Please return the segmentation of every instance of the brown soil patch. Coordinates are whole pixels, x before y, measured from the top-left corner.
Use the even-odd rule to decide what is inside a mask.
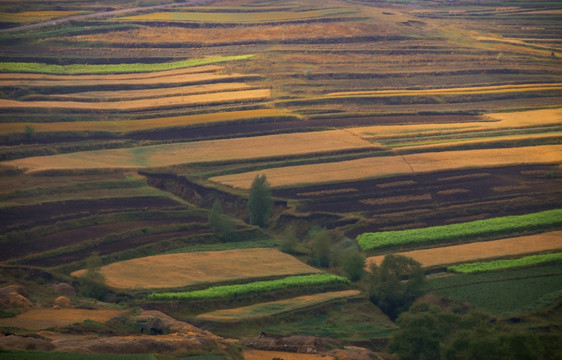
[[[392,197],[382,198],[377,198],[360,200],[360,203],[373,206],[380,205],[384,205],[400,203],[407,203],[417,201],[430,200],[432,199],[431,194],[425,194],[421,195],[405,195]]]
[[[141,289],[176,288],[205,283],[223,282],[263,277],[318,273],[319,271],[276,249],[257,249],[216,251],[160,255],[123,261],[102,267],[101,273],[105,276],[107,285],[118,289]],[[84,269],[71,274],[75,276],[82,276]]]
[[[424,173],[475,167],[493,167],[526,164],[559,163],[562,158],[562,146],[558,145],[513,148],[505,149],[486,149],[413,154],[398,156],[377,157],[330,163],[294,166],[270,169],[211,178],[210,180],[234,187],[248,189],[256,175],[265,174],[273,187],[288,186],[305,183],[318,183],[350,181],[360,179],[417,173]]]
[[[75,309],[33,309],[11,318],[0,319],[0,326],[9,326],[33,330],[39,330],[54,327],[64,326],[87,320],[97,321],[103,323],[114,317],[123,313],[123,310],[97,310]]]
[[[562,249],[562,231],[556,231],[535,235],[527,236],[491,241],[481,242],[452,246],[404,252],[398,254],[412,258],[421,263],[423,267],[430,267],[440,265],[447,265],[456,263],[469,262],[483,259],[487,259],[541,252],[545,251]],[[378,265],[383,261],[384,255],[367,258],[367,265],[374,263]]]

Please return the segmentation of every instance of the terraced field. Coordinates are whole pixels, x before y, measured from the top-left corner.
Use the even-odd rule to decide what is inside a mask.
[[[397,253],[397,254],[409,257],[419,262],[424,267],[432,267],[473,261],[481,259],[490,259],[503,257],[516,256],[547,251],[558,250],[562,247],[560,241],[561,231],[557,231],[534,235],[490,241],[459,245],[438,247],[431,249],[417,250]],[[367,258],[367,263],[380,265],[385,255],[380,255]]]
[[[318,271],[275,249],[248,249],[246,250],[229,250],[217,252],[203,252],[179,254],[160,255],[129,260],[108,265],[102,268],[101,272],[106,278],[108,286],[121,289],[146,289],[187,287],[194,284],[223,282],[249,278],[314,273]],[[73,276],[80,276],[84,271],[73,272]],[[255,268],[260,268],[260,273],[256,274]]]
[[[400,156],[376,157],[333,163],[306,165],[265,170],[215,177],[210,180],[234,187],[249,189],[252,181],[258,173],[262,173],[267,176],[273,187],[291,186],[310,183],[342,182],[379,177],[387,177],[391,175],[401,175],[454,170],[477,167],[481,168],[533,164],[556,164],[562,156],[562,147],[558,145],[502,149],[493,149],[450,151],[431,153],[411,154]]]
[[[78,292],[69,296],[74,304],[91,308],[93,297],[125,308],[154,308],[229,338],[285,335],[331,337],[342,342],[381,351],[397,326],[369,300],[369,279],[348,282],[339,256],[331,256],[326,268],[318,268],[314,237],[322,227],[329,230],[331,254],[343,254],[347,248],[360,249],[370,263],[379,263],[385,254],[395,253],[413,257],[430,273],[428,287],[434,294],[470,304],[493,315],[523,318],[518,330],[557,331],[558,315],[529,320],[529,311],[556,311],[561,289],[558,262],[460,275],[445,268],[451,264],[518,257],[560,250],[560,220],[515,227],[505,219],[523,219],[540,213],[557,214],[562,208],[562,85],[560,5],[546,1],[464,1],[445,2],[302,0],[284,2],[247,0],[167,2],[163,1],[5,0],[0,9],[0,288],[14,283],[27,287],[36,307],[51,307],[56,283],[69,282]],[[372,233],[374,237],[409,230],[493,222],[508,226],[489,233],[389,246],[364,246],[360,234]],[[253,227],[247,204],[252,180],[264,173],[271,186],[274,204],[267,228]],[[24,317],[53,317],[51,309],[2,310],[0,326],[25,326]],[[87,269],[104,275],[103,295],[92,294]],[[218,230],[209,219],[214,202],[219,201],[227,231]],[[59,317],[82,321],[87,309],[69,309]],[[227,342],[220,342],[216,360],[230,357]],[[274,355],[249,350],[247,359]]]

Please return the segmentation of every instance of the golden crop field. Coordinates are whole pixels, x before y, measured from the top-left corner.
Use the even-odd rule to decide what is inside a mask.
[[[482,259],[488,259],[542,252],[546,251],[562,249],[562,230],[534,235],[526,236],[490,241],[480,242],[458,245],[404,252],[396,254],[409,257],[421,263],[422,267],[428,267],[474,261]],[[381,255],[367,258],[367,268],[373,263],[379,265],[385,257]]]
[[[540,127],[552,125],[557,125],[562,123],[562,108],[547,109],[505,113],[490,113],[482,116],[484,121],[478,122],[469,122],[445,124],[394,125],[384,126],[372,126],[352,128],[347,130],[352,132],[367,139],[376,140],[389,138],[408,137],[414,134],[419,135],[433,135],[495,130],[506,129],[514,129],[532,127]]]
[[[41,123],[0,123],[0,134],[19,133],[24,132],[26,126],[32,126],[36,132],[79,131],[103,131],[119,133],[123,133],[153,129],[171,127],[177,127],[233,121],[248,120],[260,118],[270,118],[295,115],[277,109],[258,109],[254,110],[249,110],[191,115],[149,119],[120,121],[120,120],[87,121],[65,122]]]
[[[103,266],[101,272],[105,277],[107,286],[119,289],[148,289],[185,287],[197,284],[221,282],[276,276],[319,273],[320,271],[301,262],[295,258],[276,249],[269,249],[258,248],[254,249],[215,251],[159,255],[123,261]],[[81,276],[86,270],[82,270],[71,273],[74,276]]]
[[[84,11],[28,11],[24,12],[10,13],[4,12],[0,13],[0,21],[5,22],[11,22],[25,24],[32,23],[70,16],[85,13]]]
[[[181,95],[207,94],[218,93],[228,91],[235,91],[252,89],[252,87],[244,83],[235,82],[231,83],[205,84],[167,88],[161,88],[137,90],[94,91],[82,92],[78,92],[70,94],[59,94],[45,96],[48,98],[52,98],[52,100],[69,100],[78,101],[87,100],[108,101],[123,100],[142,99],[159,98],[168,96]]]
[[[130,80],[151,79],[165,77],[174,77],[188,74],[209,73],[215,73],[224,70],[224,67],[216,65],[205,65],[201,66],[186,67],[170,70],[146,72],[137,72],[113,74],[64,75],[58,74],[28,73],[0,73],[0,81],[11,80],[9,81],[24,80],[46,80],[63,82],[64,81],[78,81],[107,80],[111,81],[118,80],[123,81]]]
[[[11,318],[0,319],[0,326],[10,326],[33,330],[39,330],[54,327],[65,326],[89,320],[95,321],[103,323],[125,312],[121,310],[106,309],[100,310],[78,309],[63,308],[59,309],[45,308],[40,309],[32,309]]]
[[[353,297],[362,294],[357,290],[348,290],[344,291],[332,292],[301,296],[289,299],[262,303],[238,308],[215,311],[198,315],[197,318],[203,320],[225,322],[233,322],[250,319],[261,318],[298,310],[328,302],[340,299]]]
[[[330,8],[332,9],[325,9],[301,11],[279,11],[257,12],[191,12],[187,11],[165,12],[157,12],[120,18],[121,20],[130,21],[179,21],[211,23],[240,23],[281,22],[301,20],[309,20],[318,18],[342,16],[356,13],[347,9]]]
[[[562,89],[562,84],[558,83],[553,84],[533,84],[511,85],[488,86],[478,87],[448,88],[431,89],[411,90],[388,90],[370,91],[348,92],[329,93],[325,97],[337,97],[360,96],[410,96],[431,95],[435,95],[439,94],[444,95],[473,94],[482,93],[505,92],[529,91],[552,90],[558,90]]]
[[[273,359],[296,360],[334,360],[336,357],[323,354],[308,354],[294,353],[279,351],[266,351],[262,350],[248,349],[243,352],[244,360],[269,360]]]
[[[160,128],[187,126],[202,124],[243,120],[249,120],[259,118],[289,116],[293,115],[278,109],[259,109],[255,110],[250,110],[181,116],[161,118],[124,121],[112,120],[106,121],[63,122],[45,123],[6,123],[0,124],[0,134],[19,132],[23,132],[26,126],[32,126],[38,132],[61,131],[103,131],[118,132],[122,133]]]
[[[340,182],[382,177],[394,175],[402,175],[468,168],[473,167],[487,167],[529,164],[555,164],[560,163],[562,156],[562,145],[545,145],[544,146],[524,147],[504,149],[486,149],[410,154],[399,156],[376,157],[330,163],[303,165],[269,169],[244,173],[214,177],[210,180],[226,185],[238,188],[248,189],[256,175],[264,173],[273,187],[289,186],[299,184]]]
[[[251,159],[308,154],[346,150],[375,148],[374,145],[347,132],[340,130],[330,131],[272,135],[255,137],[180,143],[132,148],[80,152],[57,155],[25,158],[1,163],[23,169],[30,173],[47,170],[94,169],[103,168],[134,169],[148,167],[157,167],[182,164],[245,159]]]
[[[246,41],[282,41],[290,39],[311,38],[343,37],[362,36],[366,33],[389,34],[389,27],[378,24],[366,24],[362,23],[354,24],[335,22],[333,23],[310,23],[273,25],[265,26],[255,25],[250,28],[242,27],[223,28],[219,27],[207,28],[191,28],[166,26],[134,29],[95,34],[96,35],[80,35],[69,37],[61,37],[66,41],[74,41],[78,42],[89,41],[102,41],[116,44],[139,43],[159,44],[164,43],[190,42],[208,44],[236,43]]]
[[[28,101],[0,100],[0,108],[39,108],[52,109],[56,108],[80,110],[112,110],[127,111],[151,109],[167,107],[186,106],[212,104],[228,102],[240,102],[269,99],[271,95],[270,89],[259,89],[255,90],[249,90],[220,92],[214,93],[210,96],[206,94],[198,95],[173,96],[138,100],[120,101],[83,102],[73,101]]]
[[[136,77],[131,74],[126,77],[122,77],[119,75],[102,75],[98,76],[94,75],[60,75],[61,79],[54,79],[52,75],[47,79],[26,77],[11,79],[6,77],[0,80],[0,86],[19,86],[42,87],[88,86],[93,86],[134,85],[141,86],[171,84],[185,84],[229,80],[229,81],[243,79],[247,78],[250,75],[229,74],[231,75],[219,74],[215,72],[190,72],[175,74],[161,74],[158,72],[153,72],[151,77]],[[16,76],[21,74],[13,74],[12,77]]]

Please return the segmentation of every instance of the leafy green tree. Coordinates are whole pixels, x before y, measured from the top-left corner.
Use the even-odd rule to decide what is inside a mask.
[[[372,263],[369,294],[372,301],[388,316],[393,320],[402,312],[407,310],[416,298],[420,296],[424,293],[424,288],[425,278],[420,263],[410,258],[399,255],[391,255],[386,255],[380,266]]]
[[[439,318],[440,313],[438,309],[422,303],[414,306],[407,312],[401,314],[395,322],[400,328],[393,335],[389,344],[390,351],[399,355],[400,360],[431,360],[440,358],[441,341],[448,333],[446,323]]]
[[[26,125],[24,130],[26,135],[29,139],[33,138],[35,131],[34,127],[30,125]]]
[[[347,249],[344,253],[341,261],[342,269],[347,278],[352,281],[356,281],[360,280],[363,276],[365,271],[365,256],[360,252],[355,249]]]
[[[225,240],[229,238],[232,234],[234,227],[234,225],[232,221],[224,215],[223,211],[222,206],[218,198],[214,203],[209,213],[208,220],[210,226],[217,236]]]
[[[105,276],[101,273],[102,261],[98,253],[94,251],[86,260],[86,271],[84,277],[80,279],[81,287],[82,292],[85,296],[100,300],[104,299],[108,292],[107,288],[105,285]]]
[[[269,182],[267,180],[266,175],[257,175],[253,181],[250,189],[248,205],[248,209],[250,213],[250,224],[259,226],[263,228],[267,227],[273,208],[273,201]]]
[[[313,237],[311,241],[312,247],[312,254],[311,261],[312,265],[326,268],[330,266],[331,254],[331,245],[332,241],[330,232],[325,229],[320,229],[314,233]]]

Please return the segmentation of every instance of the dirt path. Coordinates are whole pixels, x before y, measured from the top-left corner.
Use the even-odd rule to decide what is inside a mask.
[[[39,28],[52,25],[57,25],[65,22],[110,16],[120,15],[142,11],[165,9],[177,6],[187,6],[200,5],[215,1],[213,0],[192,0],[187,2],[164,4],[166,5],[159,5],[143,7],[139,7],[124,9],[91,13],[82,15],[77,15],[51,20],[38,23],[14,27],[0,30],[0,33],[4,33],[27,30]]]

